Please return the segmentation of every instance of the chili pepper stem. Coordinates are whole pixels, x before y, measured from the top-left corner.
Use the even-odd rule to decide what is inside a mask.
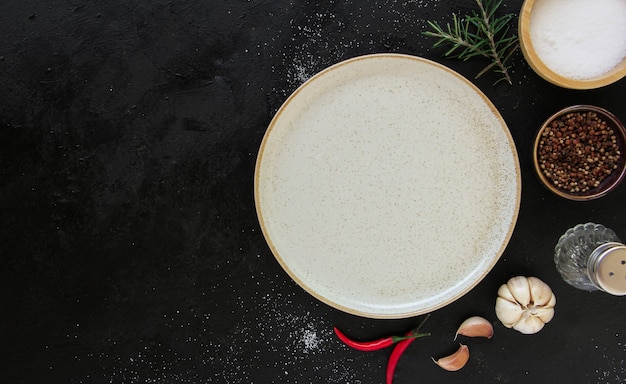
[[[428,319],[430,316],[430,314],[427,314],[414,331],[416,333],[418,333],[420,329]]]
[[[431,335],[431,333],[420,333],[419,331],[429,317],[431,315],[429,314],[428,313],[425,317],[416,328],[410,331],[406,334],[403,336],[390,336],[394,343],[395,343],[403,340],[421,338],[422,337],[426,337]]]
[[[420,338],[423,337],[429,336],[432,334],[430,333],[415,333],[412,331],[410,335],[400,336],[392,336],[393,343],[395,343],[403,340]]]

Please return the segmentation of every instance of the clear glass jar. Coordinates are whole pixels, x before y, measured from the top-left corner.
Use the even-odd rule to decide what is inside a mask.
[[[626,295],[626,247],[612,230],[600,224],[587,223],[578,225],[567,230],[560,238],[555,248],[554,262],[558,271],[565,282],[579,289],[590,291],[600,290],[615,295]]]

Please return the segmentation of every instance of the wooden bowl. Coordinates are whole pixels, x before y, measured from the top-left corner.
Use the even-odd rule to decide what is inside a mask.
[[[542,125],[535,139],[533,151],[533,161],[535,170],[543,185],[548,189],[557,195],[570,200],[581,201],[586,201],[596,199],[606,195],[620,184],[624,177],[626,172],[626,131],[623,125],[615,115],[602,108],[590,105],[577,105],[565,108],[550,116]],[[540,158],[540,153],[541,141],[548,126],[554,121],[567,114],[573,112],[594,112],[603,120],[607,123],[607,127],[612,128],[616,139],[617,148],[620,152],[616,167],[599,185],[584,192],[572,192],[568,190],[557,187],[551,179],[547,177],[542,168]],[[558,161],[563,164],[561,160]]]
[[[536,53],[531,40],[530,31],[530,25],[531,13],[536,0],[525,0],[523,4],[520,12],[518,29],[520,45],[523,55],[530,66],[539,76],[553,84],[565,88],[582,90],[599,88],[613,83],[621,79],[626,76],[626,58],[618,65],[613,69],[599,77],[583,80],[567,78],[555,72],[543,63]]]

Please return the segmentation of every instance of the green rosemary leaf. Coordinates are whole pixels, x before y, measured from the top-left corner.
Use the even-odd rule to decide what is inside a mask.
[[[494,21],[492,25],[492,30],[494,34],[497,34],[501,32],[504,28],[508,29],[509,27],[509,22],[511,18],[502,18],[504,19],[499,19]]]
[[[454,30],[456,31],[460,31],[461,29],[461,21],[457,16],[456,14],[453,14],[453,20]]]
[[[518,40],[517,39],[507,38],[509,39],[501,40],[499,43],[497,47],[498,55],[501,56],[505,56],[505,54],[513,45],[517,44]]]
[[[493,2],[489,0],[485,0],[485,9],[491,10],[488,13],[488,19],[493,19],[496,11],[500,6],[502,2],[502,0],[497,1]]]
[[[452,46],[448,51],[444,53],[444,56],[450,56],[456,51],[459,46],[460,45],[456,44]]]
[[[505,64],[512,55],[519,47],[518,41],[516,40],[514,41],[513,41],[502,50],[501,55],[503,57],[502,62]],[[504,68],[509,68],[507,67],[506,67]]]
[[[479,78],[481,76],[485,73],[487,72],[495,66],[496,64],[495,62],[491,62],[491,63],[482,69],[475,77],[475,79]],[[498,69],[494,69],[494,71],[498,72]]]

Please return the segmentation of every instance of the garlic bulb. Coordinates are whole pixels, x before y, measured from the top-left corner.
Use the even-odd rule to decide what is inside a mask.
[[[531,277],[517,276],[512,278],[505,284],[500,287],[498,291],[498,297],[496,301],[495,311],[498,318],[504,326],[514,329],[524,334],[534,334],[541,330],[554,316],[554,307],[556,303],[556,298],[551,289],[546,283],[535,277]]]

